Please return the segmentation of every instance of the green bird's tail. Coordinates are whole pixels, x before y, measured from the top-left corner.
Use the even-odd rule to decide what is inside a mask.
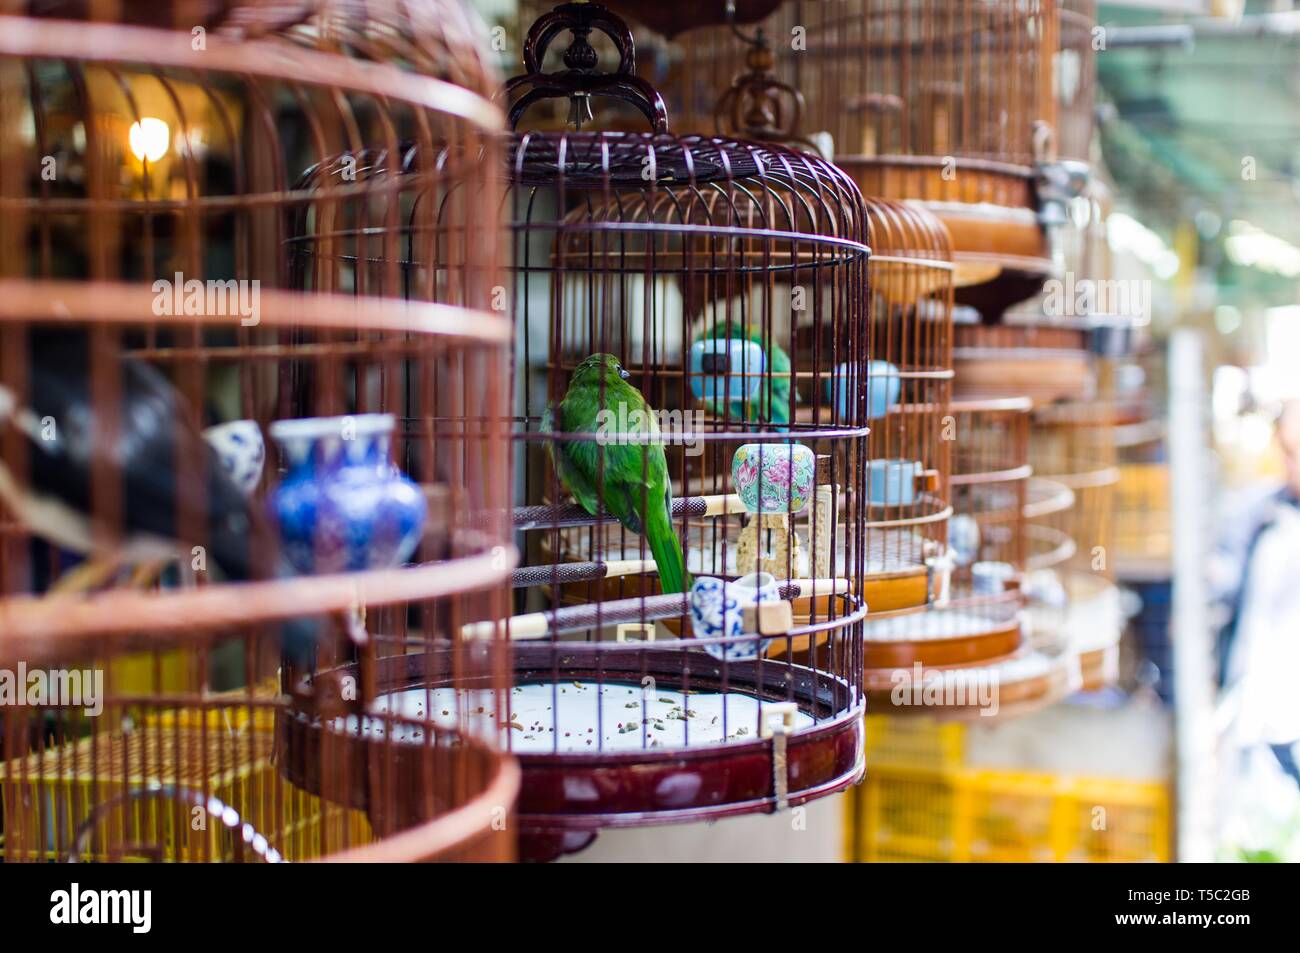
[[[653,506],[647,516],[644,534],[655,560],[663,592],[667,594],[684,592],[691,581],[685,571],[682,549],[672,525],[667,505]]]

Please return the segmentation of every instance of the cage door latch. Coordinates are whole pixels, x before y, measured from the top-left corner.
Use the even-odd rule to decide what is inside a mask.
[[[760,738],[773,738],[773,786],[776,802],[774,811],[779,812],[787,809],[789,804],[788,739],[793,730],[797,712],[797,704],[788,702],[764,705],[760,728]]]

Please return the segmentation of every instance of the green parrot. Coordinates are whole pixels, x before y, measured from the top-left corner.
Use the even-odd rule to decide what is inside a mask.
[[[746,422],[763,422],[779,425],[788,425],[790,421],[791,372],[792,366],[789,356],[774,340],[765,345],[761,327],[732,319],[726,322],[716,321],[705,334],[706,339],[724,339],[747,340],[764,347],[768,372],[773,376],[768,380],[763,381],[758,392],[752,400],[735,399],[728,402],[725,412],[722,404],[705,401],[711,412],[720,415],[727,413],[734,419]]]
[[[600,487],[604,510],[633,532],[644,535],[654,557],[664,593],[683,593],[691,581],[685,571],[681,545],[671,523],[671,487],[664,448],[660,442],[621,443],[612,437],[607,441],[549,441],[550,456],[563,485],[589,514],[597,515],[601,508],[597,498],[600,455],[604,453]],[[542,422],[542,432],[598,434],[603,426],[614,433],[659,434],[656,416],[640,392],[626,381],[629,376],[612,354],[595,354],[585,359],[573,373],[568,390],[556,406],[548,408]]]

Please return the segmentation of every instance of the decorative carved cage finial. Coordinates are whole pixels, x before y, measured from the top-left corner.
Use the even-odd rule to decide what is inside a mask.
[[[737,75],[718,101],[715,111],[716,128],[720,134],[733,135],[755,140],[796,144],[821,154],[822,150],[802,132],[802,119],[805,106],[803,94],[795,87],[778,79],[774,73],[775,59],[766,33],[759,27],[752,37],[747,37],[733,26],[734,33],[750,45],[745,56],[746,71]]]
[[[617,99],[632,105],[648,120],[654,133],[667,133],[667,113],[662,98],[650,83],[636,75],[635,46],[631,31],[622,19],[602,5],[579,0],[559,5],[537,19],[525,39],[523,60],[526,73],[512,78],[506,83],[505,94],[510,97],[520,90],[527,90],[509,107],[508,116],[512,128],[533,104],[544,99],[566,97],[571,101],[569,123],[580,130],[583,124],[592,121],[591,98],[598,97]],[[599,70],[598,56],[588,39],[594,29],[612,40],[619,56],[618,66],[612,73]],[[543,63],[550,44],[566,29],[572,38],[562,57],[566,70],[551,73],[543,72]]]

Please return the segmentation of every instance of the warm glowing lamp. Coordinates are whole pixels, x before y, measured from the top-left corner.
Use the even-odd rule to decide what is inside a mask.
[[[170,131],[167,122],[154,117],[144,117],[130,126],[128,137],[130,149],[138,160],[155,163],[167,153],[170,143]]]

